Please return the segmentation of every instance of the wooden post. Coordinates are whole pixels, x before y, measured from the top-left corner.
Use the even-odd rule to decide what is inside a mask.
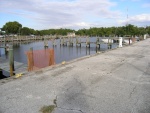
[[[76,47],[78,43],[78,37],[76,37]]]
[[[63,37],[62,45],[64,46],[64,39]]]
[[[129,46],[130,44],[130,36],[129,38]]]
[[[45,49],[48,48],[48,42],[45,38],[44,36],[44,45]]]
[[[33,47],[30,48],[31,54],[31,58],[30,62],[31,66],[31,70],[33,70],[34,63],[33,54]]]
[[[88,37],[86,37],[86,48],[88,45]]]
[[[89,47],[90,49],[90,35],[88,38]]]
[[[57,44],[56,43],[56,39],[54,39],[54,43],[55,47]]]
[[[112,49],[112,44],[110,44],[110,49]]]
[[[13,76],[14,75],[13,70],[14,72],[14,61],[13,50],[13,46],[11,44],[9,47],[9,58],[10,70],[10,76]]]
[[[96,43],[96,48],[99,48],[97,47],[99,44],[99,38],[97,38]]]
[[[9,45],[7,44],[5,44],[5,55],[7,56],[9,49]]]
[[[61,43],[61,37],[60,40],[60,47],[61,45],[62,41]]]
[[[108,49],[111,49],[111,41],[110,43],[111,40],[109,36],[108,41]]]
[[[53,46],[55,46],[55,39],[52,40]]]
[[[56,64],[55,63],[54,50],[52,49],[49,50],[50,55],[49,62],[49,66]]]

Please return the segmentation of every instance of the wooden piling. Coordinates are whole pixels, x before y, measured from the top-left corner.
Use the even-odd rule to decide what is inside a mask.
[[[13,50],[13,46],[11,44],[9,47],[9,58],[10,70],[10,76],[13,76],[14,75],[13,70],[14,72],[14,59]]]
[[[30,62],[31,66],[31,70],[33,70],[34,65],[33,52],[33,47],[31,47],[30,50],[31,54],[30,52],[31,56]]]
[[[64,46],[64,39],[63,37],[62,45]]]
[[[61,43],[61,37],[60,40],[60,47],[61,45],[62,41]]]
[[[100,48],[100,43],[99,45],[99,50]]]
[[[44,36],[44,47],[47,48],[48,48],[48,42],[45,38]]]
[[[79,42],[78,41],[78,37],[76,37],[76,47]]]
[[[56,46],[56,43],[54,38],[53,41],[53,46]]]
[[[99,38],[97,38],[96,43],[96,48],[100,48]]]

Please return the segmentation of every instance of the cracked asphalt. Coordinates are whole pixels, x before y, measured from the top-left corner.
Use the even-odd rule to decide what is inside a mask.
[[[89,56],[67,63],[63,65],[60,64],[52,67],[45,68],[41,70],[27,74],[22,77],[17,79],[7,80],[0,80],[0,113],[39,113],[39,110],[45,105],[57,105],[53,112],[54,113],[150,113],[150,38],[143,41],[138,42],[126,47],[116,49],[106,52],[98,54],[94,56]]]

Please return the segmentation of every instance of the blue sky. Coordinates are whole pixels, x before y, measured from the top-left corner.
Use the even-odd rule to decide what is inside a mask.
[[[150,26],[150,0],[0,0],[0,29],[6,22],[13,21],[17,21],[22,24],[23,27],[27,27],[32,28],[37,30],[55,28],[68,28],[78,30],[78,29],[94,27],[104,27],[119,26],[123,26],[127,24],[127,23],[132,24],[136,26],[140,26],[144,27],[146,26]],[[127,17],[128,14],[128,19]]]

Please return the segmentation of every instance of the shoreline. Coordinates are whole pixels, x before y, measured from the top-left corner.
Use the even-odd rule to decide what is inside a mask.
[[[137,41],[129,45],[130,44],[123,45],[123,47],[117,47],[112,49],[108,49],[104,51],[99,51],[95,54],[88,55],[81,57],[68,61],[63,61],[60,63],[50,66],[46,67],[36,70],[28,72],[22,72],[22,76],[18,78],[15,77],[15,75],[13,76],[2,79],[0,79],[0,85],[4,84],[5,83],[9,82],[13,80],[18,80],[16,79],[22,78],[27,76],[31,76],[39,72],[43,72],[51,70],[55,68],[61,67],[75,62],[78,62],[85,59],[99,55],[106,53],[110,51],[112,51],[118,49],[122,49],[122,48],[134,45],[136,43],[138,43],[145,40],[140,40],[142,41]],[[65,64],[62,64],[62,62],[65,62]]]

